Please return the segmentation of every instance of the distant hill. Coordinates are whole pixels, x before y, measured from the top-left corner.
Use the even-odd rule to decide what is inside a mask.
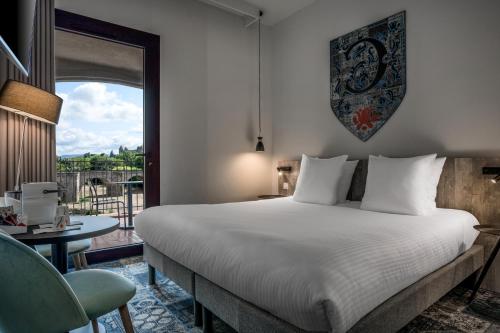
[[[68,158],[83,157],[83,154],[67,154],[58,156],[60,158]]]

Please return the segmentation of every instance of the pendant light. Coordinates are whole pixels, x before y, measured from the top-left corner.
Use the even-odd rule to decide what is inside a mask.
[[[261,135],[262,130],[261,125],[261,32],[262,18],[263,12],[261,11],[259,12],[258,27],[258,63],[258,100],[259,98],[258,112],[259,132],[257,145],[256,146],[256,150],[257,152],[261,152],[265,151],[262,134]]]

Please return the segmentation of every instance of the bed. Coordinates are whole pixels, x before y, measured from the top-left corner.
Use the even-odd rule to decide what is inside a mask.
[[[432,216],[416,217],[361,211],[357,202],[334,206],[326,206],[298,203],[288,198],[261,201],[214,205],[165,206],[148,209],[136,218],[136,231],[145,240],[144,255],[150,266],[158,269],[194,296],[197,314],[202,304],[205,316],[205,330],[210,332],[210,313],[214,313],[239,332],[297,332],[396,331],[462,281],[477,272],[483,263],[484,254],[482,245],[473,245],[477,235],[472,226],[478,223],[474,216],[464,210],[440,209]],[[350,197],[355,199],[358,184],[363,182],[356,178],[363,177],[363,163],[353,180]]]

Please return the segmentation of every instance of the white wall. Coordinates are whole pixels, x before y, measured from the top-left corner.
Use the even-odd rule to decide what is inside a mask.
[[[482,155],[498,155],[500,150],[500,24],[498,18],[500,11],[500,1],[486,0],[320,0],[273,27],[272,73],[273,101],[273,151],[275,160],[299,157],[302,152],[314,155],[329,156],[346,152],[357,159],[374,153],[401,156],[434,152],[457,156]],[[331,110],[329,95],[329,40],[401,11],[407,10],[407,92],[403,103],[383,128],[368,141],[363,143],[342,126]]]
[[[263,132],[267,150],[265,154],[255,153],[257,130],[257,37],[255,29],[245,29],[242,18],[194,0],[88,0],[84,1],[66,0],[56,0],[56,8],[65,10],[160,35],[161,41],[161,101],[160,105],[161,139],[161,204],[233,201],[251,199],[262,193],[270,193],[272,172],[270,154],[272,146],[271,117],[269,113],[269,95],[271,91],[268,76],[264,75],[264,87],[267,93],[264,97]],[[264,72],[269,72],[270,56],[265,56]]]
[[[500,76],[500,24],[496,22],[500,7],[500,0],[320,0],[273,27],[270,40],[265,40],[264,85],[264,137],[267,152],[263,155],[254,153],[256,130],[256,31],[244,29],[241,18],[193,0],[55,0],[58,8],[161,35],[161,189],[162,203],[187,203],[243,200],[253,198],[257,193],[271,193],[271,182],[277,182],[269,157],[272,151],[274,161],[287,158],[298,158],[302,152],[325,156],[347,153],[356,158],[374,154],[402,156],[435,152],[452,156],[496,155],[500,153]],[[331,111],[329,97],[329,44],[330,40],[402,10],[407,10],[407,94],[401,106],[383,128],[368,141],[363,143],[342,126]]]

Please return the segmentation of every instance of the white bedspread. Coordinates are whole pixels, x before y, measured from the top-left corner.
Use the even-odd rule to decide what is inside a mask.
[[[143,240],[164,254],[234,294],[305,330],[345,332],[364,316],[387,299],[426,275],[446,264],[471,247],[478,233],[471,227],[479,222],[466,211],[439,209],[433,216],[419,217],[364,211],[359,209],[359,202],[340,206],[327,206],[299,203],[287,198],[270,200],[212,205],[186,205],[164,206],[147,209],[136,217],[136,231]]]

